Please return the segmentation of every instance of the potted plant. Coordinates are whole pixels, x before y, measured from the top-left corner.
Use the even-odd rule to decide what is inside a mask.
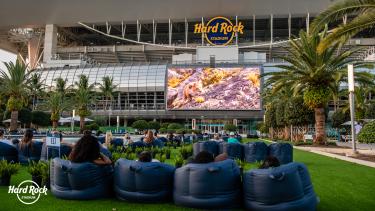
[[[41,173],[42,181],[42,185],[44,185],[48,188],[46,189],[50,189],[50,167],[49,162],[38,161],[40,162],[38,163],[41,163]]]
[[[17,173],[20,167],[20,164],[16,163],[9,163],[5,160],[1,160],[0,163],[0,185],[3,186],[9,186],[10,184],[10,179],[12,175]]]
[[[180,151],[179,149],[181,155],[184,160],[185,160],[190,156],[189,149],[186,147],[181,147]]]
[[[243,174],[244,166],[245,168],[246,162],[245,161],[238,158],[235,159],[235,160],[238,166],[239,166],[241,176]]]
[[[166,148],[165,149],[165,153],[166,159],[170,159],[171,151],[172,150],[168,147]]]
[[[27,169],[28,173],[31,174],[32,178],[32,181],[36,183],[39,187],[41,187],[43,183],[43,175],[46,183],[46,178],[48,173],[45,172],[48,171],[48,164],[45,163],[47,162],[38,161],[40,162],[31,161]]]
[[[180,168],[184,163],[184,159],[180,156],[176,157],[174,161],[175,161],[175,166],[176,168]]]

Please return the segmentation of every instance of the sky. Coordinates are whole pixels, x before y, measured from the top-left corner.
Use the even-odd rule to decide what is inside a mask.
[[[0,51],[0,68],[1,70],[5,70],[6,69],[3,63],[3,62],[7,62],[11,61],[15,62],[17,57],[16,54],[11,53],[3,50],[1,48]]]

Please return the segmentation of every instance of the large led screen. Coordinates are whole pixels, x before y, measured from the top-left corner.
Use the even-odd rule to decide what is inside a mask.
[[[183,68],[168,68],[167,103],[167,109],[172,110],[258,110],[261,108],[260,91],[260,67],[255,67],[216,68],[205,67]]]

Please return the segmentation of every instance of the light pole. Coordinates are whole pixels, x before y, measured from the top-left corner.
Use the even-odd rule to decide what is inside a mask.
[[[72,113],[71,126],[71,131],[74,132],[74,120],[75,114],[75,110],[73,110]]]
[[[120,120],[119,116],[117,116],[116,123],[117,123],[117,127],[116,132],[118,133],[119,132],[119,128]]]
[[[352,142],[352,146],[353,154],[357,154],[356,145],[356,137],[354,124],[355,118],[355,112],[354,105],[355,107],[354,92],[355,83],[354,80],[354,69],[353,64],[349,64],[348,67],[348,81],[349,99],[350,110],[351,124],[351,128]]]
[[[112,112],[112,108],[110,108],[108,115],[108,122],[110,128],[111,126],[111,118]]]

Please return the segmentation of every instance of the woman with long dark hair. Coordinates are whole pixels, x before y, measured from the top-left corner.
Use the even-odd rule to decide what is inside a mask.
[[[28,128],[25,132],[25,133],[20,143],[20,149],[23,150],[26,148],[30,148],[28,149],[32,150],[33,142],[33,131],[29,129]]]
[[[84,135],[74,146],[72,151],[69,156],[69,160],[73,162],[79,163],[86,162],[92,162],[99,165],[108,165],[112,163],[110,159],[106,156],[104,154],[100,153],[100,146],[98,141],[97,138],[91,135]]]

